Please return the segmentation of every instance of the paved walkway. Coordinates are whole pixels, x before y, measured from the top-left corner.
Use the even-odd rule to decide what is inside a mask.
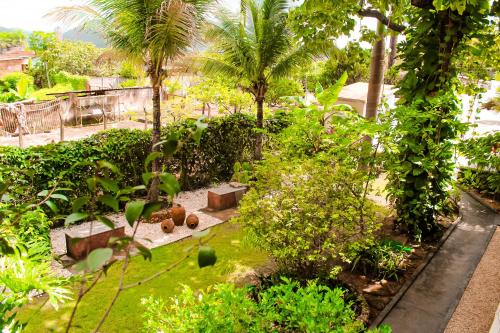
[[[463,219],[432,259],[428,265],[385,318],[383,323],[391,325],[394,333],[440,333],[444,331],[468,284],[496,228],[496,224],[500,223],[500,216],[480,204],[467,194],[463,194],[461,205]]]
[[[500,303],[500,227],[498,227],[492,238],[461,299],[460,302],[446,328],[445,333],[479,333],[488,332],[494,319],[498,307]]]

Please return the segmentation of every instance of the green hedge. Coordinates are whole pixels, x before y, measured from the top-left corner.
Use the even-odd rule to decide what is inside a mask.
[[[95,174],[95,167],[86,165],[78,165],[79,162],[95,162],[101,160],[106,160],[116,165],[123,174],[121,181],[123,186],[140,184],[144,162],[151,149],[151,131],[120,129],[113,129],[98,133],[82,140],[58,143],[21,149],[16,147],[0,147],[0,165],[8,168],[0,171],[0,181],[13,183],[20,191],[17,195],[22,199],[30,197],[43,190],[50,188],[61,173],[65,172],[63,186],[72,189],[72,196],[87,195],[86,179]],[[233,172],[233,166],[236,161],[250,160],[253,152],[255,118],[239,114],[211,119],[198,147],[191,139],[186,141],[174,156],[165,160],[164,164],[167,171],[180,175],[183,190],[198,188],[214,182],[230,180]],[[162,129],[162,137],[166,139],[171,131],[180,126],[195,126],[193,121],[187,120]],[[288,123],[281,118],[268,120],[270,131],[276,131]]]
[[[460,153],[468,159],[469,167],[461,167],[458,176],[459,183],[465,186],[476,190],[484,194],[494,197],[500,201],[500,132],[496,132],[482,137],[468,139],[460,143],[459,147]]]

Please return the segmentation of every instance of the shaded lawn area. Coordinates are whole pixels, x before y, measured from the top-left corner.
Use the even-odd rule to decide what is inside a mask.
[[[215,283],[227,281],[232,273],[261,265],[268,261],[268,256],[264,253],[245,244],[244,233],[240,227],[229,222],[212,228],[211,233],[217,234],[209,243],[216,251],[218,262],[212,267],[198,268],[196,256],[189,259],[173,270],[155,279],[137,287],[125,290],[121,294],[100,332],[140,332],[142,328],[142,313],[144,309],[140,299],[149,296],[160,296],[166,300],[182,291],[183,285],[187,285],[194,289],[205,288]],[[121,269],[120,261],[110,269],[107,276],[103,278],[84,298],[79,306],[71,332],[89,332],[93,330],[112,298],[117,286]],[[179,259],[184,254],[183,249],[198,241],[190,238],[176,243],[153,249],[153,262],[146,261],[140,256],[133,257],[129,266],[125,280],[125,284],[132,283],[149,276]],[[44,306],[40,312],[36,312],[42,300],[36,304],[32,305],[19,314],[19,319],[26,320],[32,316],[31,320],[26,328],[26,332],[64,332],[74,301],[65,304],[57,311],[48,305]]]

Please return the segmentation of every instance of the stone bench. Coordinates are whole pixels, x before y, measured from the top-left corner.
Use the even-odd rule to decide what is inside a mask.
[[[219,188],[208,191],[208,202],[207,209],[213,211],[218,211],[236,207],[238,203],[243,196],[247,190],[247,186],[239,186],[235,187],[229,186],[224,186]]]
[[[65,234],[67,253],[67,255],[77,260],[83,259],[87,253],[97,248],[103,248],[107,247],[110,237],[121,237],[125,236],[125,227],[123,226],[113,229],[101,224],[96,224],[92,229],[92,233],[90,233],[90,228],[79,231],[70,231]]]

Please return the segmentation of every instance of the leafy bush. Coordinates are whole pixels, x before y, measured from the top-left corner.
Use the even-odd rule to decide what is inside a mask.
[[[79,196],[87,195],[86,179],[94,175],[95,167],[89,164],[103,159],[114,164],[121,170],[122,178],[118,179],[125,186],[140,183],[144,162],[151,149],[151,131],[113,129],[98,133],[82,140],[58,143],[21,149],[16,147],[0,147],[0,165],[9,166],[9,170],[0,170],[0,180],[19,185],[19,192],[13,194],[23,201],[52,186],[55,182],[62,181],[65,187],[72,189],[72,195]],[[178,174],[182,182],[183,189],[197,188],[218,181],[229,180],[233,173],[234,162],[248,160],[252,156],[255,120],[251,117],[238,114],[227,117],[219,117],[211,120],[207,129],[202,133],[200,146],[193,140],[187,140],[172,157],[164,160],[164,167],[171,172]],[[162,139],[167,139],[180,127],[195,127],[194,121],[188,120],[162,129]],[[163,145],[164,150],[172,150],[168,145]]]
[[[66,84],[58,84],[54,86],[51,88],[45,88],[35,91],[31,94],[31,97],[38,101],[47,101],[56,99],[56,96],[48,94],[67,92],[68,91],[74,90],[74,88],[68,83],[64,83]]]
[[[268,155],[264,164],[256,167],[255,175],[258,179],[240,203],[240,217],[236,220],[243,223],[255,240],[256,244],[271,253],[283,271],[302,278],[308,278],[331,275],[332,262],[350,258],[357,248],[362,248],[373,241],[373,232],[378,226],[374,219],[375,215],[372,204],[367,201],[363,203],[363,178],[359,172],[346,167],[334,160],[321,162],[313,159],[290,161],[283,161],[278,157],[273,157]]]
[[[88,77],[80,75],[71,74],[67,72],[63,71],[61,71],[54,74],[52,74],[52,79],[55,84],[65,85],[70,84],[73,90],[86,90],[87,88]]]
[[[135,79],[128,79],[120,83],[120,87],[125,88],[133,87],[138,86],[138,81]]]
[[[29,85],[32,86],[34,83],[34,78],[31,76],[27,74],[20,72],[15,72],[4,75],[1,79],[5,84],[7,88],[14,89],[16,89],[16,87],[19,81],[23,78],[27,80]]]
[[[500,131],[483,137],[469,139],[460,143],[459,150],[468,160],[470,167],[462,167],[459,173],[459,183],[477,190],[483,193],[500,199]]]
[[[452,92],[425,99],[417,99],[410,105],[402,105],[395,108],[386,120],[387,132],[380,138],[384,143],[387,159],[385,166],[388,173],[389,184],[387,188],[397,210],[399,226],[417,240],[427,236],[434,237],[442,232],[437,222],[437,215],[449,212],[449,191],[453,182],[454,164],[452,160],[454,149],[454,139],[465,130],[466,126],[459,121],[458,115],[462,112]]]
[[[233,285],[227,284],[216,285],[213,290],[199,294],[186,287],[182,294],[168,303],[153,297],[142,300],[146,308],[145,317],[145,331],[172,332],[322,332],[354,333],[364,331],[364,325],[356,319],[350,303],[344,302],[344,291],[339,288],[332,289],[312,282],[303,288],[296,282],[284,279],[284,283],[276,285],[259,293],[257,302],[249,298],[250,288],[237,288]],[[390,329],[386,327],[376,331],[390,333]]]
[[[280,100],[282,97],[295,96],[304,96],[304,90],[301,83],[296,80],[290,79],[281,79],[274,81],[270,82],[269,86],[269,90],[268,90],[266,95],[266,99],[269,105],[276,105],[280,104]]]
[[[412,248],[390,240],[382,240],[365,249],[361,250],[355,257],[352,264],[353,269],[362,271],[366,275],[371,274],[380,279],[390,278],[397,279],[400,273],[405,270],[408,258],[412,250]]]

